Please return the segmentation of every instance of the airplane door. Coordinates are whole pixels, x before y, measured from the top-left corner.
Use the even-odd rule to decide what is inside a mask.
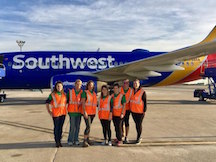
[[[6,69],[4,64],[3,63],[3,55],[0,55],[0,80],[3,76],[4,78],[6,74]]]

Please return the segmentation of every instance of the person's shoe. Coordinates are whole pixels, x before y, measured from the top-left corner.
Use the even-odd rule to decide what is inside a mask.
[[[95,144],[91,141],[92,140],[87,139],[87,143],[91,146]]]
[[[80,143],[79,141],[75,141],[75,145],[77,146],[81,144]]]
[[[137,146],[138,145],[141,144],[142,138],[138,138],[136,141]]]
[[[68,145],[71,146],[73,145],[73,142],[68,142]]]
[[[117,143],[118,141],[118,139],[114,139],[114,142]]]
[[[89,145],[87,141],[85,139],[83,142],[83,147],[88,147]]]
[[[59,145],[60,147],[64,147],[63,146],[60,142]]]
[[[105,140],[100,144],[105,145],[107,144],[107,140]]]
[[[60,146],[60,144],[58,143],[56,143],[56,147],[59,148]]]
[[[120,146],[122,142],[120,141],[118,141],[116,145],[117,146],[119,147]]]
[[[126,136],[123,142],[124,144],[128,144],[129,142],[128,138]]]
[[[108,146],[112,146],[112,142],[110,140],[108,143]]]

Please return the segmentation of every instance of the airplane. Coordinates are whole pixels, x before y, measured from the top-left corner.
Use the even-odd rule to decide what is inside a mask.
[[[96,83],[106,83],[111,85],[114,82],[126,79],[134,80],[135,79],[140,79],[141,86],[165,86],[183,83],[203,78],[201,76],[208,67],[216,68],[216,25],[204,40],[197,44],[169,52],[154,52],[144,49],[136,49],[130,52],[103,52],[99,51],[91,52],[84,51],[80,52],[75,51],[71,52],[67,51],[37,51],[15,52],[0,53],[0,89],[41,89],[52,88],[56,81],[60,80],[64,82],[64,87],[69,88],[73,86],[76,79],[84,80],[84,86],[88,80],[92,80]],[[101,89],[98,85],[97,89]]]

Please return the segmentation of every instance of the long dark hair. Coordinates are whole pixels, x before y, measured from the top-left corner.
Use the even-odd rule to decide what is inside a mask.
[[[88,87],[90,83],[93,83],[93,86],[94,84],[95,83],[91,80],[89,80],[86,85],[86,90],[88,90]],[[95,87],[94,85],[92,91],[93,90],[94,92],[95,88]]]
[[[105,97],[104,96],[103,92],[102,91],[103,88],[106,88],[108,92],[107,95],[109,95],[108,85],[107,87],[107,85],[103,85],[101,88],[101,98]]]
[[[52,93],[56,93],[57,91],[57,86],[58,84],[62,84],[63,87],[63,82],[61,81],[57,81],[55,84],[54,88],[52,92]],[[61,93],[64,93],[64,89],[62,89]]]

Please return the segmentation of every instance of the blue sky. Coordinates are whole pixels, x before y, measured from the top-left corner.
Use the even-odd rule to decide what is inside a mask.
[[[95,0],[6,0],[0,0],[0,52],[13,51],[19,50],[15,40],[26,40],[23,50],[29,51],[34,50],[55,50],[78,51],[95,51],[98,47],[103,51],[130,51],[136,48],[141,48],[148,49],[152,51],[169,51],[184,47],[201,41],[210,31],[216,24],[216,0],[210,0],[206,1],[202,0],[193,1],[195,0],[153,0],[149,1],[141,0],[103,0],[99,1]]]

